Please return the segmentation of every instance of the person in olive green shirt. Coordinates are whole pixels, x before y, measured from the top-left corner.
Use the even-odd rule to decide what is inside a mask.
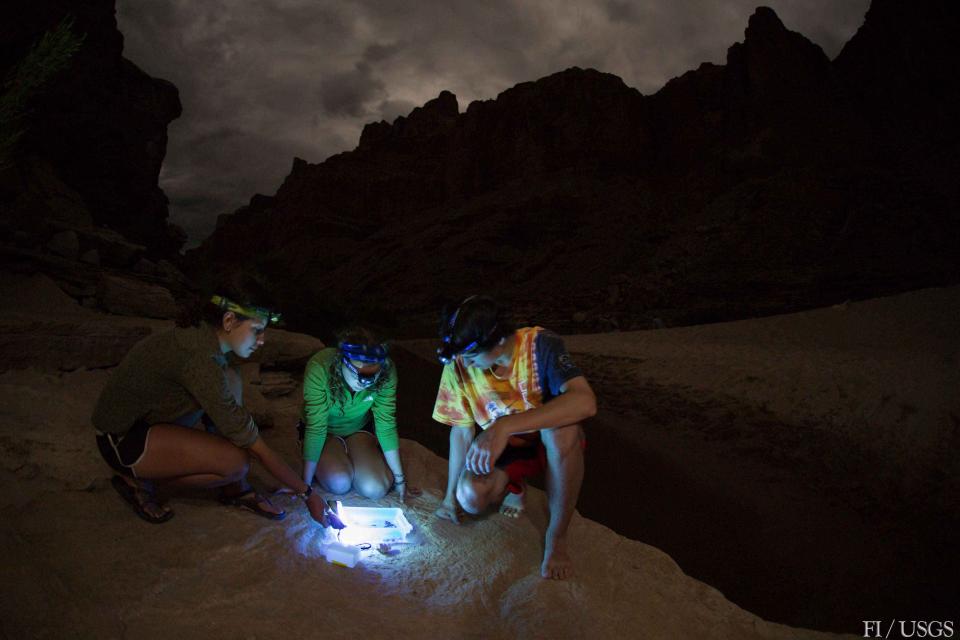
[[[337,348],[322,349],[308,361],[304,378],[304,400],[301,427],[303,466],[303,480],[309,484],[315,476],[323,490],[336,494],[348,493],[353,487],[362,496],[372,499],[380,499],[395,485],[401,500],[420,492],[407,486],[400,455],[396,419],[397,370],[384,345],[378,342],[368,330],[357,328],[341,333]]]
[[[227,363],[227,353],[246,359],[264,343],[266,327],[276,316],[270,311],[243,301],[238,293],[230,291],[230,297],[215,295],[197,304],[193,318],[184,318],[184,326],[149,336],[133,347],[110,377],[97,402],[92,418],[98,448],[105,461],[117,472],[110,483],[140,518],[157,525],[170,519],[174,513],[156,497],[156,483],[172,487],[222,487],[221,501],[272,519],[282,519],[286,513],[250,487],[245,478],[252,458],[260,462],[268,473],[304,500],[313,519],[327,527],[328,506],[262,438],[251,414],[242,406],[242,383],[238,372]],[[216,434],[198,427],[204,413],[212,419]]]

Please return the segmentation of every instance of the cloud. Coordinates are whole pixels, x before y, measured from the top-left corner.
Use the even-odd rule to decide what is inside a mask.
[[[125,37],[125,55],[150,74],[170,80],[179,88],[185,112],[170,128],[168,153],[160,181],[171,202],[171,218],[189,231],[192,245],[212,230],[217,215],[241,207],[254,192],[274,193],[297,155],[314,163],[355,146],[364,123],[401,116],[447,89],[456,94],[463,110],[471,100],[490,99],[516,83],[536,79],[571,66],[590,67],[616,74],[645,94],[654,93],[668,80],[706,61],[723,63],[727,47],[740,40],[757,0],[704,3],[697,0],[452,0],[403,3],[392,0],[153,0],[149,2],[118,0],[118,24]],[[788,27],[812,38],[832,58],[861,24],[869,0],[767,0]]]
[[[321,81],[319,93],[321,105],[328,114],[335,116],[364,117],[370,115],[369,104],[375,101],[382,101],[386,95],[384,82],[380,79],[375,77],[369,64],[365,60],[357,63],[352,70],[334,74]]]

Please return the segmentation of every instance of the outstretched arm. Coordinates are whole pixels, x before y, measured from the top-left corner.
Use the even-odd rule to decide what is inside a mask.
[[[481,475],[490,473],[497,458],[501,455],[507,444],[510,435],[576,424],[596,414],[596,398],[585,377],[579,376],[567,381],[561,388],[562,393],[543,405],[526,411],[501,417],[489,427],[470,445],[465,461],[466,469]]]
[[[303,460],[303,481],[308,484],[311,484],[319,461]]]
[[[249,453],[263,465],[267,472],[282,484],[291,488],[297,493],[305,493],[309,487],[309,483],[305,483],[291,467],[284,461],[282,457],[266,444],[262,438],[258,438],[248,449]],[[325,514],[325,502],[319,494],[313,493],[306,501],[307,507],[314,520],[326,527],[328,523]]]

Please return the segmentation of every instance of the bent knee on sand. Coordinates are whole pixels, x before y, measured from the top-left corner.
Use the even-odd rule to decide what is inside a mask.
[[[320,474],[319,472],[316,476],[319,482],[324,489],[329,492],[338,495],[346,494],[351,490],[353,483],[352,474],[342,471]]]
[[[233,482],[241,480],[247,476],[250,468],[250,464],[249,459],[246,453],[241,452],[241,455],[230,460],[220,473],[227,481]]]
[[[456,495],[459,503],[466,512],[476,515],[484,511],[497,499],[495,486],[488,476],[476,476],[463,477],[458,483]]]
[[[358,478],[355,483],[355,488],[358,494],[369,499],[376,500],[384,497],[390,489],[389,484],[383,480],[371,478]]]

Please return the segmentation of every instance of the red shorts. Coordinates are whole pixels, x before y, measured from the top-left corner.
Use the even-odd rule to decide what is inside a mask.
[[[507,486],[508,491],[515,494],[523,493],[526,478],[536,476],[545,470],[547,465],[546,452],[538,433],[510,436],[507,447],[497,460],[495,466],[505,471],[509,478]],[[585,451],[586,445],[585,438],[581,438],[581,449]]]

